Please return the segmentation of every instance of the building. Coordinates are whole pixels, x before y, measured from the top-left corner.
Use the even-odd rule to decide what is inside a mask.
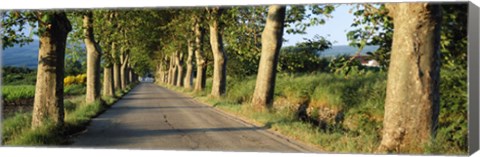
[[[369,59],[369,57],[364,55],[357,55],[359,56],[354,56],[355,60],[359,61],[360,62],[362,66],[371,67],[378,67],[380,66],[379,62],[373,59]]]

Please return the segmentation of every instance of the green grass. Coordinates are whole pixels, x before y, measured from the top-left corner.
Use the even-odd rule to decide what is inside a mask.
[[[8,102],[15,101],[23,99],[27,99],[34,98],[35,94],[35,85],[3,85],[2,88],[2,94],[3,100]],[[64,94],[67,95],[80,95],[86,92],[86,89],[85,85],[70,85],[64,87]]]
[[[118,92],[116,97],[103,97],[101,102],[100,100],[90,104],[85,104],[85,96],[83,95],[77,96],[64,100],[65,118],[63,127],[58,127],[48,124],[35,129],[30,129],[31,125],[31,112],[25,113],[19,113],[3,120],[2,129],[3,136],[2,137],[2,143],[5,145],[28,146],[60,145],[70,143],[68,136],[80,131],[84,129],[91,119],[104,111],[118,100],[118,98],[122,96],[134,86],[132,85],[127,88],[127,90]]]
[[[5,101],[16,101],[14,100],[24,99],[33,98],[35,94],[35,86],[33,85],[5,85],[3,86],[2,87],[2,96]]]
[[[23,132],[28,128],[30,127],[31,117],[32,119],[30,111],[25,113],[18,113],[13,116],[9,118],[5,119],[2,120],[2,140],[4,145],[6,141],[8,141],[12,140],[12,138],[17,136]]]
[[[86,85],[82,84],[73,84],[71,85],[65,86],[64,89],[64,95],[80,95],[85,93],[86,91]]]
[[[356,74],[346,77],[342,75],[325,73],[315,74],[278,74],[277,77],[274,98],[274,106],[272,112],[265,112],[255,111],[250,104],[251,98],[254,91],[256,77],[252,76],[241,79],[227,78],[227,91],[225,96],[221,98],[213,98],[209,96],[211,89],[211,79],[207,79],[206,91],[195,92],[174,86],[161,84],[161,85],[194,97],[198,100],[257,124],[267,126],[271,129],[292,138],[312,144],[327,152],[348,153],[373,153],[380,143],[383,119],[386,84],[386,72],[368,72],[364,74]],[[466,154],[466,147],[459,144],[466,134],[461,130],[457,132],[451,132],[459,125],[455,123],[447,123],[449,118],[442,118],[440,122],[436,140],[427,147],[427,153],[440,154]],[[320,121],[321,125],[314,124],[299,120],[295,115],[300,104],[308,104],[307,113],[312,119]],[[440,117],[450,117],[442,110]],[[458,110],[449,110],[454,113]],[[458,117],[462,122],[462,117]]]

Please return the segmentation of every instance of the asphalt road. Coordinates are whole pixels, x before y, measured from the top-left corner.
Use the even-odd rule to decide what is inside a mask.
[[[317,152],[319,151],[295,141],[288,139],[270,131],[263,127],[252,125],[212,107],[196,102],[191,98],[151,83],[141,83],[105,112],[92,120],[86,131],[85,131],[74,138],[74,142],[70,147],[97,148],[117,148],[140,149],[181,150],[235,151],[276,152]]]

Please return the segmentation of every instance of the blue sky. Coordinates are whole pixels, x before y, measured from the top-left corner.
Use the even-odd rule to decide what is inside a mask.
[[[332,43],[332,45],[348,45],[346,34],[349,30],[353,29],[349,27],[353,23],[354,15],[349,13],[349,9],[353,7],[349,5],[341,5],[332,12],[332,18],[326,20],[326,23],[323,25],[315,26],[307,28],[306,34],[290,34],[284,33],[284,38],[288,40],[288,42],[284,42],[281,46],[288,46],[295,45],[295,43],[303,41],[303,38],[311,39],[317,34],[324,37]]]

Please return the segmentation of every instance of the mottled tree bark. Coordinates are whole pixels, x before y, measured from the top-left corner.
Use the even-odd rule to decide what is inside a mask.
[[[168,84],[168,82],[169,76],[168,78],[169,69],[167,69],[167,65],[168,67],[169,65],[168,57],[166,55],[163,59],[163,62],[165,64],[161,67],[163,72],[163,82],[167,84]]]
[[[121,82],[120,66],[120,64],[116,61],[114,61],[113,66],[114,83],[114,86],[115,90],[119,90],[122,89]]]
[[[93,12],[87,11],[83,17],[84,36],[84,40],[87,53],[87,69],[86,92],[86,104],[89,104],[100,98],[100,91],[101,87],[100,78],[100,63],[101,51],[98,43],[96,43],[93,32]]]
[[[116,53],[116,46],[115,42],[113,42],[112,47],[112,55],[111,53],[113,60],[113,69],[114,87],[115,91],[116,91],[121,89],[121,83],[120,66],[120,59]]]
[[[391,60],[388,71],[388,76],[383,127],[383,138],[378,150],[380,152],[390,152],[394,151],[405,152],[424,152],[424,145],[429,143],[436,128],[439,111],[439,96],[440,62],[439,44],[440,36],[440,7],[438,4],[424,3],[392,3],[386,5],[389,10],[389,14],[393,19],[395,31],[394,30],[391,56]]]
[[[226,71],[227,57],[223,47],[223,42],[221,34],[219,28],[219,21],[222,11],[219,7],[210,9],[211,16],[210,27],[210,42],[214,59],[214,65],[213,78],[211,96],[219,97],[225,94],[226,90]]]
[[[168,79],[168,84],[173,85],[174,79],[175,73],[174,75],[175,71],[174,66],[175,66],[173,56],[170,56],[169,59],[169,64]]]
[[[124,90],[125,90],[128,84],[127,81],[128,77],[127,79],[127,67],[129,58],[129,54],[125,52],[123,53],[125,54],[121,55],[121,61],[120,74],[121,89]]]
[[[114,96],[114,92],[113,75],[113,69],[111,65],[107,65],[109,66],[104,67],[103,90],[103,95],[106,96]]]
[[[106,96],[114,96],[115,92],[115,90],[114,85],[115,87],[114,80],[114,69],[113,60],[108,60],[105,67],[104,68],[103,92],[103,95]],[[111,53],[112,55],[115,51],[115,44],[113,41],[110,46],[111,46],[110,54]],[[111,63],[108,63],[109,62]]]
[[[55,11],[57,12],[47,12],[49,13],[40,12],[41,16],[48,16],[51,21],[44,21],[47,23],[38,23],[39,27],[43,30],[39,36],[40,38],[40,43],[38,61],[36,85],[31,125],[32,128],[37,128],[43,126],[45,123],[50,122],[57,126],[62,126],[64,121],[64,106],[63,102],[64,88],[64,64],[66,41],[68,33],[71,31],[72,27],[64,12]]]
[[[172,62],[173,66],[172,73],[172,80],[171,85],[176,85],[178,72],[178,67],[176,65],[175,58],[175,54],[172,54]]]
[[[202,47],[203,33],[201,30],[200,24],[197,17],[194,25],[195,43],[195,53],[197,68],[195,85],[194,90],[197,91],[203,91],[205,87],[206,73],[206,62],[205,58],[204,53],[202,50]]]
[[[190,39],[188,42],[188,54],[186,62],[186,72],[184,82],[184,86],[186,89],[190,89],[192,88],[192,84],[193,68],[193,59],[194,49],[193,44]]]
[[[177,52],[176,51],[175,60],[175,61],[177,69],[176,82],[176,86],[180,86],[179,87],[183,86],[183,72],[184,74],[183,69],[183,53]]]
[[[276,74],[276,70],[278,59],[279,51],[281,47],[282,43],[283,30],[284,26],[285,12],[285,6],[273,5],[269,7],[268,15],[265,27],[262,33],[262,48],[261,55],[254,93],[252,101],[252,105],[254,105],[256,109],[262,110],[266,108],[270,108],[273,102],[273,97],[275,84]]]

